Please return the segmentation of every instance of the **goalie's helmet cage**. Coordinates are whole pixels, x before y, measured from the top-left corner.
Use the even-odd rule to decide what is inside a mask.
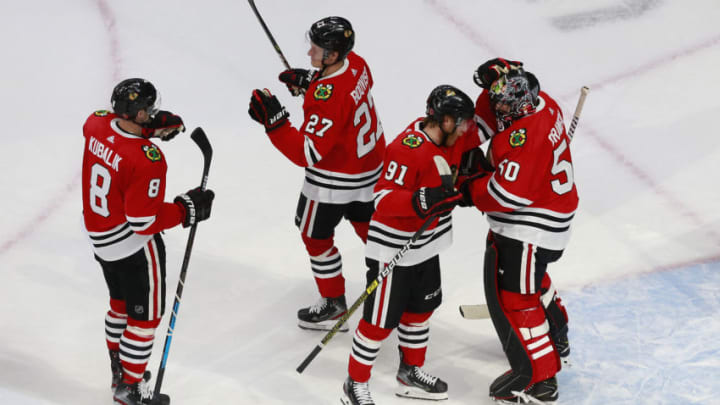
[[[339,54],[338,60],[344,59],[354,46],[355,38],[355,33],[350,22],[344,18],[336,16],[330,16],[322,19],[312,24],[308,34],[311,41],[318,46],[328,51],[337,51]]]
[[[511,72],[510,74],[502,76],[492,84],[489,90],[489,97],[499,123],[506,127],[512,124],[513,121],[535,112],[536,105],[538,101],[539,87],[539,83],[533,74],[527,72]],[[498,109],[498,104],[503,104],[508,107],[505,109]]]
[[[448,115],[454,118],[457,124],[462,120],[471,119],[474,115],[474,105],[470,97],[456,87],[449,85],[440,85],[433,89],[427,99],[426,106],[426,116],[433,118],[437,123],[442,123],[445,115]]]
[[[146,110],[150,116],[158,109],[159,100],[158,93],[154,85],[145,79],[137,78],[131,78],[122,81],[116,85],[112,92],[111,101],[111,105],[114,113],[125,119],[134,119],[140,110]]]

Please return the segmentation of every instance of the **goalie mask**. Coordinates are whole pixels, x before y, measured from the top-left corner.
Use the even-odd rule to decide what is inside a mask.
[[[492,106],[498,122],[498,129],[501,131],[510,126],[516,120],[535,112],[538,103],[539,83],[533,74],[529,72],[522,71],[520,72],[512,72],[502,76],[492,84],[489,90],[489,95]]]

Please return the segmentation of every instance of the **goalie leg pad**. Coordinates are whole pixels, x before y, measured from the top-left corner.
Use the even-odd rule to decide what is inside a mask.
[[[491,234],[491,242],[485,251],[484,280],[486,300],[492,321],[511,367],[511,371],[496,379],[490,387],[490,395],[496,398],[513,398],[512,390],[522,392],[529,388],[532,384],[554,376],[559,369],[559,359],[549,337],[549,328],[541,302],[539,291],[530,294],[510,291],[505,287],[508,279],[521,281],[520,285],[513,283],[519,289],[535,291],[539,285],[532,284],[534,268],[529,268],[528,277],[519,277],[522,273],[518,267],[501,267],[500,263],[507,263],[517,259],[518,249],[508,249],[504,247],[500,251]],[[532,257],[521,256],[520,262],[527,266],[527,260]],[[499,278],[502,271],[502,278],[507,278],[505,284]],[[527,253],[527,249],[522,249],[523,255]]]
[[[546,272],[543,278],[541,288],[542,293],[541,298],[550,329],[550,335],[560,356],[565,357],[570,354],[570,350],[568,338],[568,317],[566,309],[558,295],[557,291],[553,285],[549,276]]]

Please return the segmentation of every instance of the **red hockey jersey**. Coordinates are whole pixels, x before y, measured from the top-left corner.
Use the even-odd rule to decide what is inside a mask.
[[[376,210],[371,219],[365,253],[366,257],[386,263],[392,258],[422,225],[425,220],[418,217],[411,203],[413,193],[422,187],[436,187],[441,185],[441,179],[432,157],[438,155],[443,156],[454,171],[459,166],[462,153],[479,145],[478,135],[474,125],[450,148],[437,146],[421,128],[422,117],[412,123],[388,145],[384,159],[383,174],[375,187],[374,199]],[[401,266],[408,266],[420,263],[436,255],[452,244],[452,231],[451,212],[437,218],[397,264]]]
[[[337,72],[313,81],[306,92],[304,102],[304,122],[299,130],[287,124],[268,134],[273,144],[294,163],[305,168],[305,180],[302,191],[308,198],[327,203],[347,203],[353,201],[371,201],[373,187],[381,173],[385,143],[382,126],[377,116],[373,99],[370,93],[373,83],[372,75],[366,62],[352,51],[346,58],[343,65]]]
[[[471,189],[473,201],[477,208],[487,213],[490,228],[496,233],[549,249],[558,250],[564,249],[570,237],[570,226],[579,200],[574,180],[572,160],[569,145],[570,141],[565,129],[562,113],[556,102],[546,94],[541,92],[539,105],[535,113],[518,120],[505,130],[493,136],[490,146],[490,160],[497,169],[492,174],[473,183]]]
[[[180,223],[185,213],[178,205],[164,202],[167,165],[159,148],[147,139],[123,131],[118,125],[116,115],[106,111],[96,111],[87,120],[83,128],[85,140],[82,175],[82,191],[84,224],[95,253],[104,260],[113,261],[129,256],[139,250],[155,233]]]

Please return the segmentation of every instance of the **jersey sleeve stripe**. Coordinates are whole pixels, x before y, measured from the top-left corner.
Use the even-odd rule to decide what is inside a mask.
[[[138,232],[142,231],[149,228],[156,220],[156,216],[140,217],[134,217],[126,216],[131,227],[133,231]]]
[[[322,155],[318,152],[312,140],[306,135],[304,145],[304,152],[306,160],[308,166],[312,166],[317,163],[322,159]]]
[[[531,205],[533,201],[517,196],[507,191],[497,183],[495,176],[493,176],[489,182],[487,188],[490,195],[503,207],[514,209],[519,209]]]
[[[479,115],[475,115],[474,119],[477,125],[480,130],[479,135],[481,144],[486,142],[492,138],[496,134],[491,128]]]
[[[373,200],[375,205],[375,209],[377,209],[378,205],[383,198],[387,195],[393,192],[391,191],[393,190],[384,189],[386,190],[381,190],[375,193],[373,193]]]

